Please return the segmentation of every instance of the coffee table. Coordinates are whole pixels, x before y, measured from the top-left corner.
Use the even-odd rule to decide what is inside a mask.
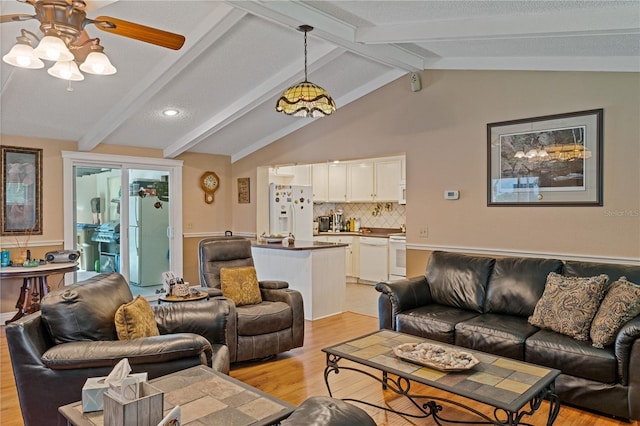
[[[295,407],[240,381],[205,366],[197,366],[151,380],[151,384],[164,392],[164,416],[177,405],[181,406],[182,425],[253,425],[257,426],[277,424],[291,414]],[[67,424],[75,426],[104,426],[103,411],[82,413],[82,403],[79,401],[59,408],[59,412],[67,419]]]
[[[439,414],[443,409],[442,402],[467,410],[480,417],[481,421],[472,424],[523,425],[522,418],[537,412],[545,398],[550,403],[547,425],[553,424],[560,410],[560,403],[555,391],[555,378],[560,374],[558,370],[454,346],[388,330],[381,330],[355,339],[322,349],[326,354],[325,382],[330,396],[333,396],[329,382],[329,375],[344,370],[359,372],[381,383],[383,387],[407,398],[420,411],[419,415],[400,412],[364,401],[352,399],[343,400],[361,403],[406,416],[420,418],[432,417],[438,426],[442,422],[453,423],[467,423],[444,418]],[[474,355],[481,362],[468,370],[453,372],[445,372],[401,360],[394,355],[392,348],[403,343],[418,343],[425,342],[465,351]],[[411,393],[411,382],[423,384],[494,407],[494,419],[460,402],[443,398]],[[368,366],[383,373],[381,378],[358,366]],[[355,367],[339,365],[343,359],[356,363]]]

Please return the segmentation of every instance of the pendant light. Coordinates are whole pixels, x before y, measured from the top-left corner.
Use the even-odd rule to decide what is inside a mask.
[[[288,88],[277,101],[276,107],[276,111],[289,115],[304,117],[321,117],[332,114],[335,110],[336,106],[330,94],[318,85],[308,81],[307,76],[307,33],[313,30],[313,27],[308,25],[301,25],[298,30],[304,32],[304,67],[305,77],[304,81]]]

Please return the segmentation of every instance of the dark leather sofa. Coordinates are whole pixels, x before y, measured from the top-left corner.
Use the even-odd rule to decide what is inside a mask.
[[[528,320],[543,292],[548,274],[552,271],[565,276],[586,277],[608,274],[610,283],[625,275],[633,283],[640,283],[640,266],[530,258],[495,258],[434,251],[429,260],[425,275],[400,281],[378,283],[375,289],[381,292],[378,303],[380,328],[389,329],[561,370],[562,374],[556,379],[556,391],[562,402],[576,406],[627,419],[640,420],[640,316],[635,317],[621,328],[613,345],[600,349],[593,347],[591,341],[580,341],[568,336],[529,325]]]
[[[150,379],[194,366],[203,364],[228,374],[230,364],[229,351],[226,345],[227,319],[234,305],[225,299],[157,306],[152,306],[160,335],[125,341],[118,340],[114,323],[115,312],[119,306],[132,300],[132,294],[124,278],[118,273],[100,275],[77,284],[56,289],[42,299],[42,310],[7,325],[6,336],[23,418],[25,426],[66,425],[66,421],[58,413],[58,407],[81,400],[82,388],[87,378],[106,376],[122,358],[127,358],[134,373],[147,372]],[[54,329],[60,332],[55,336],[51,334]],[[62,334],[66,342],[60,341]]]

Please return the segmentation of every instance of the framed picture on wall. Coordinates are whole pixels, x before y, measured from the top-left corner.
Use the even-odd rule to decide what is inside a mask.
[[[250,204],[250,177],[244,178],[237,178],[238,188],[238,203],[243,204]]]
[[[602,206],[602,163],[603,109],[592,110],[492,123],[487,124],[487,133],[488,159],[487,206]]]
[[[1,199],[2,218],[1,235],[42,235],[42,149],[7,146],[1,146],[2,170]]]

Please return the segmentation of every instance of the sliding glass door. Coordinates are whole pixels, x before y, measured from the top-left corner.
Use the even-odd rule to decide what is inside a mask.
[[[151,297],[162,284],[162,272],[169,270],[182,277],[182,201],[180,188],[182,184],[182,162],[175,160],[68,152],[63,152],[64,172],[65,248],[79,250],[81,254],[79,280],[100,272],[121,272],[130,284],[133,293]]]

